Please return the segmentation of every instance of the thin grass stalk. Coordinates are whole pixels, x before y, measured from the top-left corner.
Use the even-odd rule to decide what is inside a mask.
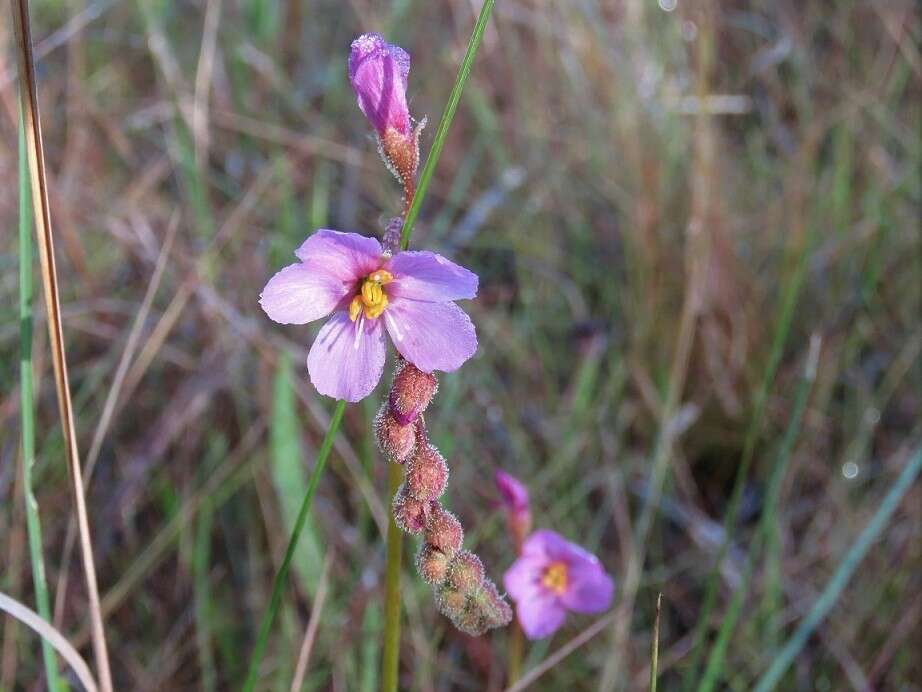
[[[401,630],[401,602],[400,581],[402,560],[403,532],[396,523],[392,512],[388,522],[386,541],[387,560],[385,570],[385,605],[384,644],[382,655],[381,692],[394,692],[398,691],[399,657]],[[389,494],[392,499],[397,492],[403,480],[403,469],[401,465],[391,462],[388,466],[388,476]]]
[[[833,607],[856,569],[886,526],[902,499],[922,470],[922,448],[918,448],[911,457],[887,493],[871,520],[855,541],[805,618],[801,622],[791,637],[777,654],[754,688],[754,692],[768,692],[776,688],[780,680],[816,629]]]
[[[493,8],[494,0],[484,0],[458,73],[436,131],[432,145],[420,175],[412,202],[407,212],[401,233],[401,249],[406,250],[409,245],[410,236],[444,145],[448,130],[454,117],[463,89],[467,80]]]
[[[29,200],[30,194],[28,177],[24,123],[20,109],[18,142],[19,152],[19,260],[20,298],[19,302],[21,347],[20,364],[20,373],[22,457],[22,473],[29,551],[37,609],[40,616],[50,623],[50,605],[45,573],[39,512],[33,491],[32,471],[35,459],[34,405],[33,388],[32,351],[33,317],[32,313],[33,285],[32,265],[33,253],[31,234],[32,217]],[[48,687],[51,692],[59,692],[62,688],[58,673],[53,647],[47,640],[42,639],[42,653]]]
[[[88,518],[83,490],[82,475],[76,437],[73,409],[70,394],[60,306],[59,288],[54,256],[54,241],[45,168],[36,81],[27,0],[11,0],[14,27],[16,36],[21,100],[33,206],[44,290],[50,343],[57,396],[70,477],[75,501],[84,571],[88,596],[94,653],[100,685],[103,692],[111,692],[112,688],[110,667],[101,612]]]
[[[657,597],[651,651],[650,681],[649,686],[650,692],[656,692],[658,679],[658,665],[659,643],[660,620],[661,616],[662,593],[659,593]]]
[[[88,665],[78,652],[65,637],[46,620],[23,604],[4,593],[0,592],[0,613],[6,613],[31,629],[58,651],[71,668],[76,677],[87,692],[97,692],[99,687],[93,677]]]
[[[699,692],[710,692],[719,680],[728,644],[742,610],[743,602],[760,552],[767,541],[776,512],[781,483],[788,465],[793,448],[800,431],[807,400],[816,376],[820,345],[820,337],[813,337],[803,375],[799,384],[791,417],[780,446],[771,473],[765,500],[756,530],[755,536],[750,545],[740,584],[733,594],[705,667],[704,675],[698,688]]]
[[[335,436],[342,420],[346,405],[341,399],[337,403],[308,482],[308,486],[293,528],[282,563],[274,578],[272,592],[269,605],[262,618],[243,689],[246,692],[252,692],[257,682],[260,666],[274,619],[280,607],[282,593],[288,574],[291,562],[306,521],[312,501],[331,450]]]

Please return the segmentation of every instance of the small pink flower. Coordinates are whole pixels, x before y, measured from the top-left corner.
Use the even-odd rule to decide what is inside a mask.
[[[451,301],[473,298],[477,294],[478,276],[437,254],[424,251],[397,252],[392,256],[384,252],[378,240],[356,234],[322,229],[313,234],[294,252],[300,262],[285,267],[269,280],[260,297],[260,305],[271,319],[282,324],[304,324],[331,315],[312,345],[307,362],[310,379],[321,394],[355,403],[372,392],[382,374],[386,352],[386,331],[399,353],[423,372],[455,370],[476,352],[477,342],[475,328],[467,315]]]
[[[515,601],[518,620],[529,639],[540,639],[550,636],[563,624],[567,610],[582,613],[596,613],[606,610],[611,603],[614,587],[613,581],[596,557],[579,546],[567,541],[558,534],[549,530],[537,530],[524,542],[521,555],[505,573],[504,583],[510,597]]]
[[[508,527],[516,545],[519,546],[531,529],[531,517],[528,490],[519,480],[501,470],[496,470],[495,475],[495,484],[501,496],[506,514]]]
[[[388,43],[377,33],[364,34],[353,41],[348,62],[349,77],[356,95],[359,107],[380,136],[384,138],[391,127],[405,137],[409,137],[412,129],[406,98],[407,80],[410,67],[410,57],[402,48]]]

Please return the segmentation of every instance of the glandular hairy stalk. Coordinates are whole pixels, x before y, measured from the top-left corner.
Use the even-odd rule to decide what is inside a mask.
[[[483,564],[475,554],[463,549],[463,528],[457,517],[443,507],[439,501],[447,485],[449,471],[445,459],[429,439],[423,413],[437,392],[438,384],[434,374],[423,372],[400,357],[397,364],[391,389],[375,420],[375,434],[382,452],[393,463],[402,464],[406,470],[404,481],[394,498],[392,507],[395,523],[405,532],[423,537],[423,543],[415,559],[420,578],[432,586],[438,608],[459,630],[477,637],[491,629],[509,624],[512,618],[512,609],[491,580],[485,576]]]

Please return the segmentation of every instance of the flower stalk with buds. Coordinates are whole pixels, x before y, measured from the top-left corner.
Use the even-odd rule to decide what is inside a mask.
[[[425,372],[403,359],[399,359],[390,391],[375,420],[375,431],[380,448],[389,461],[403,465],[406,470],[404,482],[393,499],[394,522],[405,532],[423,537],[423,543],[417,555],[416,564],[420,577],[432,586],[439,610],[461,631],[476,636],[496,627],[507,625],[512,619],[512,610],[490,579],[485,576],[483,564],[475,554],[463,549],[463,531],[460,521],[438,502],[447,485],[448,469],[445,459],[429,439],[423,413],[437,392],[438,384],[434,375]]]

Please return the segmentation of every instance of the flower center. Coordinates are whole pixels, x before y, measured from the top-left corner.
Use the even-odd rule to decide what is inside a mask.
[[[388,303],[388,299],[383,286],[392,281],[394,277],[388,271],[381,269],[371,274],[363,280],[358,294],[354,297],[349,306],[349,316],[352,321],[356,321],[362,312],[369,319],[375,319],[381,315]]]
[[[564,594],[567,588],[568,582],[568,574],[566,562],[558,561],[550,564],[545,570],[541,580],[542,586],[559,596]]]

